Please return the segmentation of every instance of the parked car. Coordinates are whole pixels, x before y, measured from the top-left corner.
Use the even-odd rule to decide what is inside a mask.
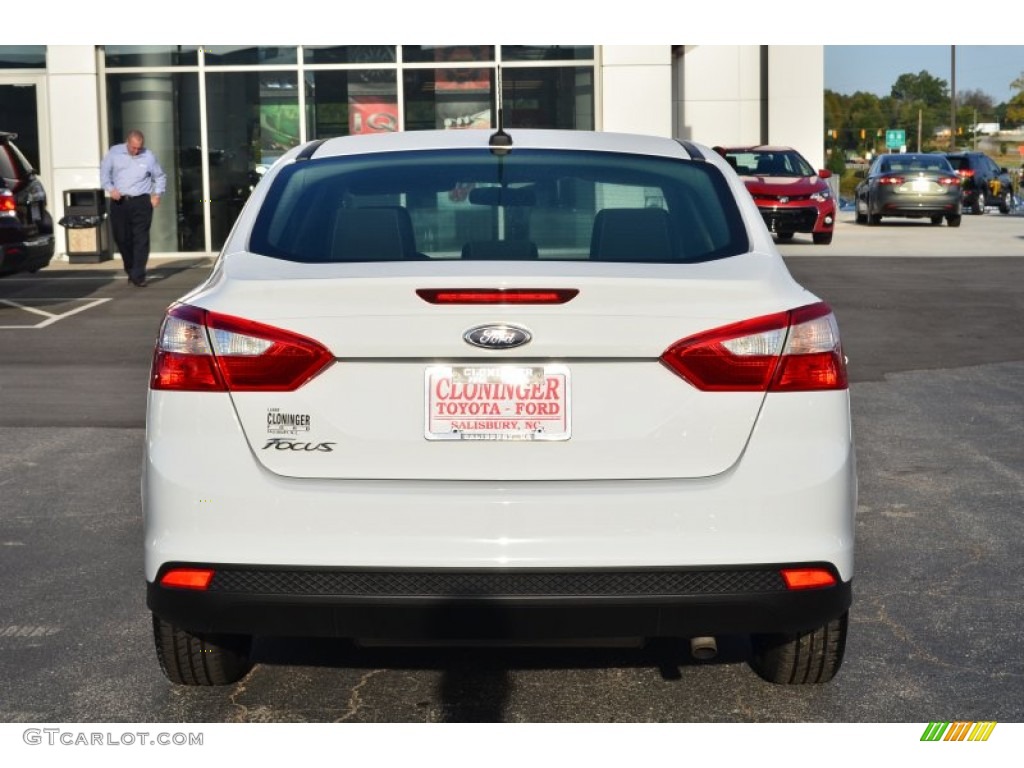
[[[773,683],[818,683],[834,677],[843,657],[853,574],[856,485],[845,358],[830,306],[793,280],[740,179],[709,147],[662,138],[576,131],[501,130],[386,133],[319,140],[289,151],[254,189],[208,280],[169,307],[158,334],[149,387],[143,497],[147,591],[159,664],[170,681],[191,685],[230,684],[250,670],[253,635],[339,636],[384,641],[523,641],[687,637],[697,658],[715,654],[717,634],[750,634],[753,669]]]
[[[940,225],[944,217],[949,227],[960,227],[962,213],[960,180],[945,157],[938,154],[881,154],[874,160],[865,177],[855,188],[856,223],[875,225],[881,222],[883,216],[915,218],[928,217],[933,225]]]
[[[53,221],[47,206],[47,196],[37,173],[16,146],[17,134],[0,131],[0,274],[23,272],[35,272],[47,266],[53,257],[55,248]]]
[[[816,170],[797,150],[787,147],[754,146],[750,147],[720,147],[716,148],[736,170],[746,184],[769,230],[780,240],[789,240],[797,233],[811,233],[815,244],[828,244],[832,241],[836,212],[836,204],[827,180],[832,174],[828,169]]]
[[[1002,214],[1008,214],[1013,210],[1014,204],[1012,180],[1007,168],[998,166],[989,156],[981,152],[953,152],[945,155],[960,178],[963,195],[963,206],[973,214],[983,214],[985,206],[997,206]]]

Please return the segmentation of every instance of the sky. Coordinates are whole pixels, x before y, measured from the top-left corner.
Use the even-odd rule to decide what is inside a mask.
[[[824,78],[825,88],[848,96],[860,90],[882,96],[888,96],[893,84],[902,73],[918,74],[923,70],[951,85],[951,45],[826,45],[824,56]],[[1013,80],[1024,75],[1024,45],[957,45],[955,50],[956,62],[956,92],[980,90],[992,97],[996,105],[1010,100],[1016,93],[1009,85]]]

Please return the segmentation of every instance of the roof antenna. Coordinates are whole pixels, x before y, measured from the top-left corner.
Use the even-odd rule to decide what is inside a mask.
[[[511,151],[512,139],[510,135],[504,131],[503,122],[503,110],[501,68],[499,64],[496,67],[496,94],[497,116],[497,131],[491,135],[488,142],[492,153],[498,155],[504,155]]]

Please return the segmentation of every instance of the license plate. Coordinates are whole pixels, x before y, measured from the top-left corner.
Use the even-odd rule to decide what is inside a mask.
[[[923,193],[931,191],[932,185],[930,181],[921,179],[913,181],[912,187],[914,192]]]
[[[439,365],[428,367],[425,372],[426,440],[488,440],[563,441],[570,439],[570,379],[568,367],[560,365],[522,366],[516,365]]]

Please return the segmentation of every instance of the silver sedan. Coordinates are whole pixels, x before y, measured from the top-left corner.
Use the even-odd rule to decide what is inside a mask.
[[[856,189],[856,222],[860,224],[878,225],[884,216],[895,216],[909,218],[929,218],[932,225],[941,225],[943,217],[950,227],[960,226],[962,210],[962,194],[958,177],[946,157],[936,154],[884,154],[877,157]]]

